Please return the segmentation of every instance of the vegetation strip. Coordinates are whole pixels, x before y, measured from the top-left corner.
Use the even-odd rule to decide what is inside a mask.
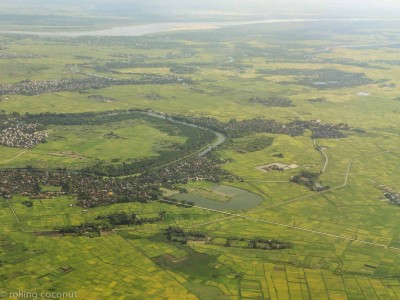
[[[400,247],[392,247],[387,245],[360,240],[346,237],[329,233],[304,228],[296,226],[289,225],[265,220],[253,217],[222,211],[202,207],[193,205],[193,207],[199,209],[218,213],[234,217],[251,220],[262,223],[270,224],[273,225],[287,228],[316,234],[321,235],[328,236],[345,240],[365,244],[371,245],[384,248],[397,250],[400,251]],[[170,201],[173,205],[175,203]],[[168,200],[163,200],[166,202]]]

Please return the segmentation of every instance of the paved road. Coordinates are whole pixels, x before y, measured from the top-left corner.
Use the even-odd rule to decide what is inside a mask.
[[[345,177],[344,183],[338,186],[318,192],[314,192],[311,194],[306,195],[295,198],[279,203],[269,206],[265,208],[259,209],[253,211],[251,212],[259,211],[263,209],[269,209],[274,208],[288,204],[302,200],[308,198],[312,197],[329,192],[335,190],[340,189],[346,186],[348,182],[348,177],[350,172],[351,166],[351,162],[349,162],[347,170]]]
[[[241,214],[237,214],[218,210],[206,208],[198,206],[192,206],[195,208],[222,214],[223,214],[229,217],[220,220],[222,221],[231,218],[240,218],[258,222],[262,223],[286,228],[305,232],[315,234],[331,237],[348,241],[380,247],[389,249],[398,250],[400,251],[400,248],[396,247],[392,247],[385,244],[370,242],[362,240],[355,238],[351,238],[331,233],[315,230],[305,228],[296,226],[266,220]],[[164,200],[164,202],[168,202],[173,204],[177,204],[175,202],[169,201]],[[209,224],[214,222],[218,220],[214,220],[209,222]],[[203,225],[207,225],[207,221],[206,223],[202,223]]]
[[[323,169],[322,168],[321,172],[324,173],[328,165],[329,161],[329,159],[325,152],[321,149],[322,148],[318,146],[316,142],[316,139],[314,139],[314,145],[317,151],[318,151],[323,155],[325,162]]]

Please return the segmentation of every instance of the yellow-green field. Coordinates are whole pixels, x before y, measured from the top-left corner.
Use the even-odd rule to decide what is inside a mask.
[[[170,33],[137,38],[41,38],[0,36],[0,41],[13,40],[2,53],[26,53],[44,56],[36,59],[20,58],[0,59],[0,84],[14,84],[27,79],[38,81],[65,78],[82,78],[82,73],[122,79],[148,74],[171,75],[171,67],[196,66],[194,73],[179,75],[194,80],[193,84],[116,85],[100,89],[46,93],[34,96],[16,95],[0,95],[0,110],[7,112],[30,113],[53,112],[60,113],[101,112],[120,109],[151,109],[160,113],[212,117],[224,122],[261,118],[283,122],[317,120],[326,123],[347,123],[352,128],[343,139],[316,139],[329,161],[316,149],[309,129],[301,136],[265,133],[251,133],[241,137],[230,138],[213,152],[226,162],[220,166],[244,180],[220,184],[236,187],[263,197],[262,204],[245,211],[212,211],[198,207],[186,208],[156,202],[143,204],[136,202],[82,209],[74,196],[62,196],[49,199],[33,199],[31,208],[23,204],[28,198],[18,195],[8,200],[0,198],[0,291],[77,291],[79,299],[275,299],[281,300],[400,299],[400,208],[384,199],[383,185],[400,191],[400,99],[400,63],[395,59],[398,47],[376,45],[374,34],[385,39],[388,30],[394,39],[400,38],[400,30],[386,25],[343,23],[355,30],[347,35],[335,30],[336,23],[327,22],[328,31],[323,34],[318,28],[301,24],[281,24],[237,27],[189,33]],[[50,125],[48,142],[31,149],[0,147],[0,168],[34,167],[80,169],[98,162],[129,162],[157,156],[159,152],[185,143],[188,138],[172,127],[163,131],[161,123],[155,124],[146,119],[135,119],[100,125]],[[96,217],[123,211],[151,218],[165,212],[164,221],[138,226],[120,226],[102,235],[64,236],[53,232],[56,228],[92,222]],[[325,69],[344,71],[347,77],[336,79],[343,86],[323,87],[305,85],[298,81],[313,76],[274,74],[288,69],[310,73]],[[275,239],[291,243],[291,248],[279,250],[248,249],[223,245],[228,237]],[[164,234],[169,225],[204,232],[214,237],[215,243],[199,243],[181,244],[168,241]],[[225,203],[232,197],[216,188],[217,184],[206,182],[191,182],[181,187],[198,196]],[[320,172],[327,165],[319,180],[330,188],[320,193],[290,182],[290,178],[301,171]],[[273,96],[285,97],[293,102],[291,107],[272,107],[248,101],[253,97],[267,98]],[[299,166],[290,170],[262,172],[257,167],[275,163]],[[363,73],[372,83],[352,84],[352,73]],[[108,102],[92,100],[90,95],[99,95],[115,100]],[[123,56],[147,55],[148,60],[138,61]],[[171,53],[194,53],[190,56],[167,58]],[[304,29],[314,34],[311,38],[302,35]],[[346,45],[372,45],[355,48]],[[160,99],[151,99],[154,94],[161,95]]]
[[[144,120],[135,120],[115,123],[99,126],[76,125],[72,126],[53,126],[48,129],[49,137],[46,142],[35,148],[24,151],[24,150],[5,147],[1,147],[0,161],[3,167],[24,167],[28,165],[41,168],[51,167],[49,168],[65,167],[77,169],[90,165],[100,160],[110,162],[115,158],[118,162],[141,159],[146,157],[157,156],[157,150],[171,148],[173,143],[181,144],[185,142],[185,138],[180,136],[172,136],[156,128]],[[12,159],[21,152],[24,153],[16,159]]]

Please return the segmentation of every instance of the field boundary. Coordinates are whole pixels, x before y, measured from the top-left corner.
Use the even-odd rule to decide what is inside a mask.
[[[360,243],[374,246],[389,249],[396,250],[400,251],[400,248],[390,246],[383,244],[371,242],[366,241],[355,238],[351,238],[331,233],[324,232],[305,228],[276,222],[266,220],[249,216],[222,211],[213,209],[206,208],[198,206],[193,206],[193,208],[209,211],[222,214],[227,215],[233,218],[235,217],[254,221],[267,224],[273,225],[306,232],[321,235],[332,237],[352,242],[356,242]],[[164,200],[164,201],[172,204],[176,204],[175,202]],[[224,218],[227,219],[229,218]]]

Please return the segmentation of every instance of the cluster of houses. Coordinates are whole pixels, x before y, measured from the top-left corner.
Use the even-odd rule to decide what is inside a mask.
[[[312,138],[316,138],[335,139],[342,138],[346,137],[346,134],[341,131],[345,131],[350,130],[350,126],[348,124],[342,123],[336,124],[324,123],[320,121],[322,120],[314,120],[309,122],[310,124],[310,128],[312,131]]]
[[[216,131],[224,133],[230,137],[239,137],[247,134],[256,133],[261,133],[284,134],[292,136],[298,136],[303,135],[304,131],[302,124],[298,124],[293,122],[285,124],[272,120],[262,119],[260,118],[236,121],[238,120],[231,120],[228,122],[222,122],[214,118],[203,116],[176,116],[175,118],[205,127],[210,128]]]
[[[311,69],[278,68],[280,69],[262,69],[258,71],[261,74],[273,76],[296,76],[294,81],[279,82],[282,84],[293,84],[293,83],[321,89],[342,88],[364,85],[375,83],[372,79],[366,77],[364,73],[348,72],[333,68]]]
[[[141,182],[135,178],[120,179],[114,178],[107,178],[74,172],[70,172],[63,170],[56,170],[52,171],[32,169],[18,169],[13,170],[0,170],[0,195],[7,197],[11,197],[15,195],[21,195],[32,199],[39,198],[47,198],[59,195],[67,195],[76,196],[81,206],[86,207],[91,207],[119,202],[129,202],[138,201],[145,202],[153,200],[157,200],[161,193],[156,185],[141,185]],[[61,187],[61,192],[48,192],[42,191],[41,186],[50,186]]]
[[[2,41],[1,43],[0,41],[0,50],[4,50],[8,48],[7,47],[8,43]]]
[[[265,172],[275,171],[279,171],[282,172],[286,170],[288,170],[295,169],[299,167],[298,165],[294,164],[287,165],[282,163],[274,163],[266,165],[265,165],[255,168]]]
[[[297,126],[301,127],[305,130],[312,130],[312,138],[321,138],[332,139],[343,138],[347,135],[342,131],[347,131],[352,130],[348,124],[344,123],[333,124],[329,123],[325,123],[320,120],[302,121],[304,120],[297,120],[290,123],[290,126]]]
[[[167,59],[185,59],[194,57],[195,55],[194,53],[184,52],[179,52],[181,53],[175,52],[169,52],[166,56]]]
[[[150,57],[146,55],[142,54],[138,54],[120,53],[114,53],[110,55],[113,57],[118,58],[122,58],[127,60],[132,61],[142,62],[150,60],[171,59],[185,59],[194,57],[195,53],[183,52],[169,52],[163,57],[157,56],[159,57]]]
[[[12,53],[0,53],[0,59],[14,59],[25,58],[29,59],[38,58],[42,58],[45,56],[30,54]]]
[[[146,74],[140,79],[117,79],[94,76],[79,78],[67,78],[54,80],[38,81],[25,80],[16,84],[0,84],[0,95],[22,95],[29,96],[55,92],[70,91],[78,91],[92,89],[100,89],[115,85],[129,85],[152,84],[188,84],[193,82],[189,79],[177,76],[171,75]]]
[[[274,239],[271,240],[258,238],[252,239],[241,237],[224,237],[210,236],[204,232],[196,231],[186,231],[178,227],[171,227],[171,226],[166,229],[165,233],[167,238],[170,242],[178,242],[184,244],[212,244],[220,246],[229,247],[239,248],[256,249],[269,250],[286,249],[291,247],[291,244]],[[220,241],[215,243],[213,239],[226,240],[226,241],[223,245]]]
[[[128,60],[138,61],[143,62],[154,58],[149,57],[146,55],[138,54],[120,53],[112,53],[110,57],[121,58]]]
[[[194,82],[190,79],[185,78],[180,76],[172,75],[168,75],[148,74],[144,74],[142,77],[143,84],[177,84],[175,83],[190,84]]]
[[[211,182],[232,181],[241,181],[240,178],[223,169],[218,166],[219,161],[203,156],[201,157],[197,157],[189,160],[183,161],[177,164],[162,168],[154,172],[144,173],[140,176],[146,179],[146,181],[152,181],[167,187],[172,187],[176,184],[184,184],[190,181],[207,181]]]
[[[147,202],[157,200],[162,200],[162,187],[173,187],[177,184],[184,184],[191,180],[206,180],[214,182],[218,182],[224,180],[240,180],[239,178],[218,167],[215,160],[205,157],[198,157],[177,164],[151,171],[144,170],[140,176],[121,178],[105,177],[63,170],[53,170],[55,171],[32,169],[6,170],[0,170],[0,195],[7,197],[11,197],[15,195],[23,195],[29,197],[51,197],[55,195],[46,193],[41,190],[41,186],[52,186],[61,187],[61,193],[68,195],[76,196],[81,206],[85,208],[121,202]]]
[[[312,138],[342,138],[347,136],[343,131],[352,130],[348,124],[342,123],[336,124],[324,123],[320,120],[305,121],[301,120],[293,121],[285,124],[272,120],[258,118],[238,121],[233,119],[228,122],[222,122],[214,118],[203,116],[174,116],[178,119],[212,129],[216,131],[224,133],[230,137],[239,137],[247,134],[256,133],[262,133],[283,134],[293,136],[300,136],[304,134],[305,130],[312,130]]]
[[[249,99],[250,104],[251,103],[260,104],[271,107],[289,107],[293,106],[292,101],[289,99],[281,97],[272,96],[272,97],[263,98],[259,97],[253,97]]]
[[[42,126],[37,124],[13,124],[9,123],[10,126],[0,130],[0,144],[8,147],[23,148],[32,148],[36,146],[41,143],[45,142],[48,137],[48,133],[46,131],[42,131]]]
[[[322,185],[322,183],[317,181],[320,175],[320,173],[313,173],[306,171],[301,171],[299,174],[295,175],[290,178],[290,182],[306,186],[306,187],[310,188],[311,191],[320,192],[328,189],[331,187]]]
[[[90,100],[94,100],[96,101],[110,103],[116,101],[115,99],[108,97],[107,97],[100,95],[92,95],[88,96],[89,101]]]
[[[166,99],[166,98],[158,94],[154,93],[152,94],[146,95],[146,99],[147,97],[148,99],[156,101],[157,100],[162,100]]]
[[[384,195],[387,200],[389,200],[389,202],[395,205],[396,205],[400,206],[400,192],[398,192],[388,188],[385,188],[384,191]]]
[[[27,80],[20,82],[16,84],[4,84],[0,85],[0,95],[12,95],[10,94],[30,96],[42,94],[46,93],[66,91],[76,91],[94,88],[93,89],[105,87],[109,86],[110,84],[109,80],[104,79],[95,77],[94,78],[90,78],[72,79],[63,79],[40,81],[35,81]]]

